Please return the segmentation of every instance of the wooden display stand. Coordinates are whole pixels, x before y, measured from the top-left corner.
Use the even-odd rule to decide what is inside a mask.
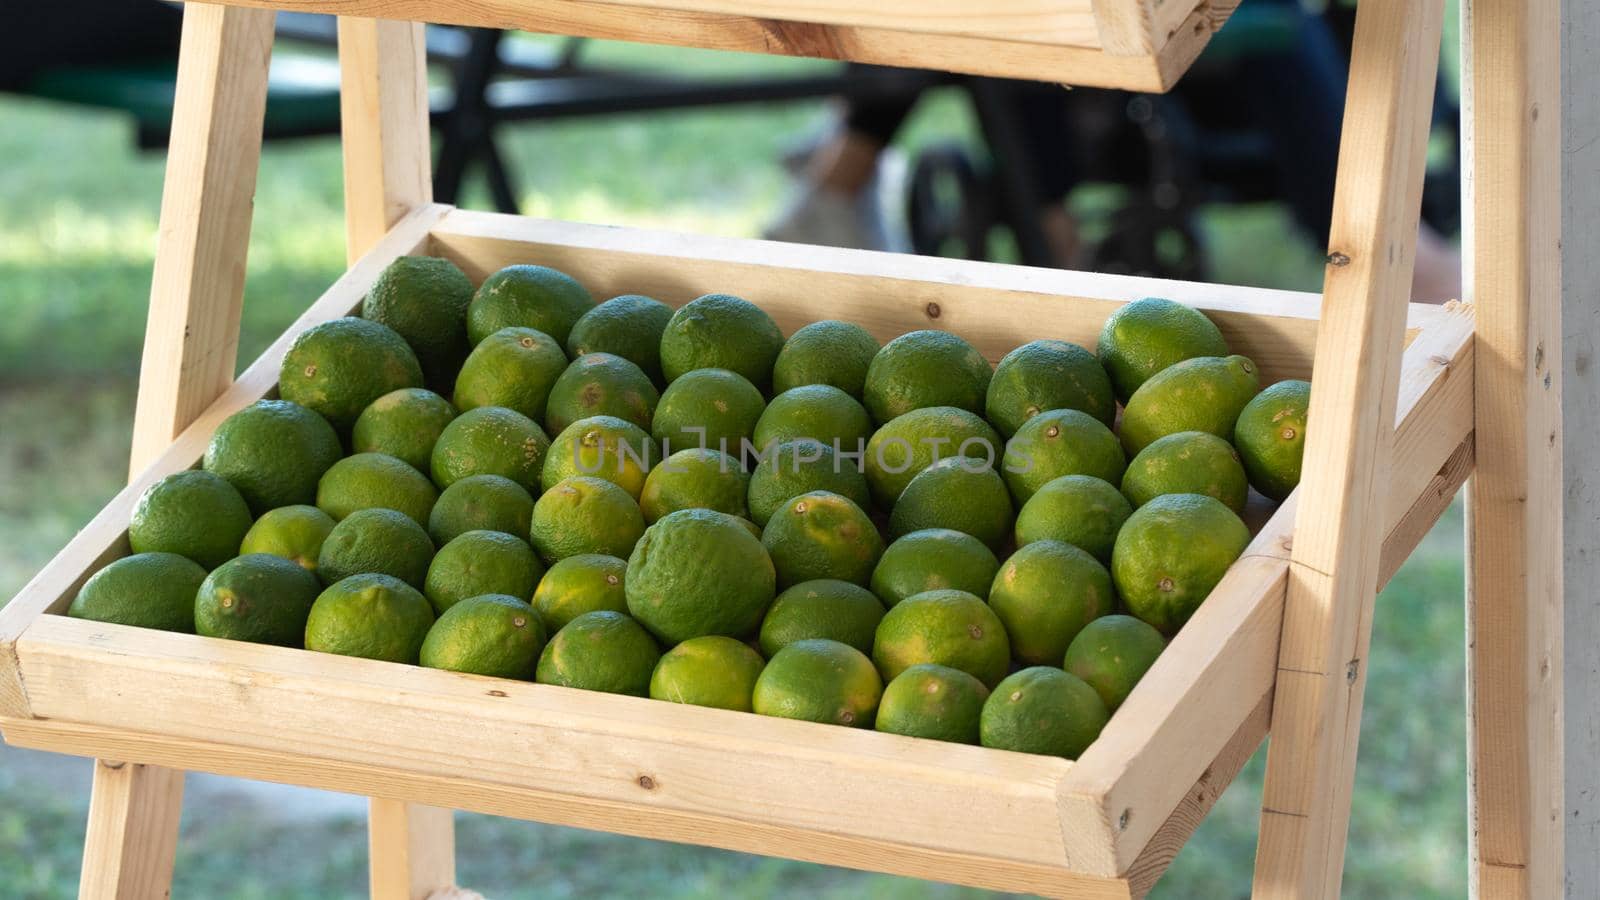
[[[1221,0],[889,0],[869,7],[813,0],[242,0],[236,7],[188,3],[129,485],[0,615],[0,729],[11,744],[97,757],[81,896],[161,898],[169,888],[184,777],[190,768],[370,795],[373,896],[418,899],[454,884],[454,808],[1004,889],[1080,898],[1143,895],[1270,730],[1271,741],[1254,887],[1258,896],[1331,897],[1339,893],[1374,598],[1470,475],[1474,880],[1486,896],[1554,896],[1561,874],[1561,578],[1558,290],[1556,0],[1466,0],[1470,304],[1407,305],[1444,0],[1366,0],[1360,5],[1323,296],[584,226],[462,211],[431,203],[422,26],[398,18],[790,53],[1142,89],[1170,87],[1234,4]],[[126,552],[128,513],[148,484],[195,464],[219,421],[273,390],[282,355],[298,332],[351,311],[390,260],[414,252],[450,257],[476,281],[505,264],[538,261],[573,273],[598,296],[643,292],[677,305],[712,289],[749,297],[789,330],[822,317],[857,320],[881,339],[927,326],[959,332],[992,359],[1030,338],[1054,337],[1089,345],[1115,305],[1153,294],[1202,307],[1269,380],[1316,375],[1303,486],[1276,513],[1088,751],[1076,762],[71,619],[60,615],[87,575]],[[340,19],[349,271],[235,382],[235,351],[274,8],[381,17]]]

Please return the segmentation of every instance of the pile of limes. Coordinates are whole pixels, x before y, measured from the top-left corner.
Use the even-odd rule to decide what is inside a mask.
[[[130,554],[90,577],[69,611],[86,618],[889,732],[1076,758],[1244,549],[1251,535],[1239,517],[1251,489],[1280,500],[1298,483],[1309,384],[1284,381],[1260,391],[1257,371],[1198,310],[1163,299],[1136,300],[1107,320],[1096,353],[1062,340],[1037,340],[1011,350],[995,367],[966,340],[944,331],[912,331],[881,345],[863,327],[833,320],[806,325],[787,337],[763,309],[732,295],[708,294],[677,308],[634,294],[596,304],[581,283],[552,268],[517,264],[477,285],[447,259],[411,256],[389,266],[365,299],[361,315],[318,324],[299,335],[283,359],[279,398],[250,404],[217,427],[200,469],[165,477],[141,496],[129,526]]]

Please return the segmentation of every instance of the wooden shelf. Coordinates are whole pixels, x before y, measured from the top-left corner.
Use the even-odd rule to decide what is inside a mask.
[[[838,0],[408,0],[237,0],[235,4],[293,11],[498,28],[734,51],[801,56],[1146,92],[1163,92],[1173,87],[1236,7],[1240,0],[958,0],[884,0],[867,4]]]
[[[677,305],[712,290],[737,292],[770,311],[786,331],[828,316],[860,322],[881,339],[930,326],[960,333],[993,360],[1026,339],[1057,338],[1092,345],[1104,318],[1120,304],[1152,293],[1193,302],[1218,321],[1235,351],[1259,360],[1267,379],[1310,376],[1317,307],[1312,295],[651,232],[472,213],[430,204],[403,218],[0,613],[0,731],[14,745],[349,791],[373,796],[1058,897],[1128,897],[1147,891],[1267,732],[1287,586],[1294,498],[1265,521],[1253,543],[1084,755],[1076,762],[582,691],[69,619],[61,614],[84,579],[126,552],[128,514],[147,485],[198,462],[214,428],[232,412],[273,393],[282,356],[300,331],[353,311],[379,272],[397,256],[424,253],[452,258],[476,280],[507,263],[532,262],[561,267],[601,296],[638,291]],[[1437,517],[1471,467],[1473,348],[1470,308],[1411,307],[1396,416],[1395,453],[1382,521],[1385,581]]]

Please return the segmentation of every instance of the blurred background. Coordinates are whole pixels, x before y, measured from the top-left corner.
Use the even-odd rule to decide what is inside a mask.
[[[957,79],[817,62],[488,32],[430,29],[439,199],[537,216],[735,236],[757,236],[1317,291],[1349,13],[1266,0],[1235,15],[1176,95],[1162,98]],[[0,41],[0,478],[0,599],[12,596],[123,484],[160,201],[177,17],[170,9],[142,0],[156,11],[101,35],[31,10]],[[1466,894],[1462,521],[1452,511],[1379,599],[1345,884],[1350,897],[1458,897]],[[335,62],[329,20],[282,17],[255,209],[239,361],[251,360],[344,270]],[[955,897],[981,892],[815,866],[462,814],[457,824],[461,882],[491,897]],[[278,898],[365,896],[364,800],[194,775],[186,797],[175,897]],[[88,762],[0,747],[0,881],[8,897],[74,897],[90,777]],[[1156,896],[1246,897],[1254,849],[1264,752],[1251,763],[1178,859]],[[1448,23],[1417,296],[1440,301],[1456,295],[1455,21]]]

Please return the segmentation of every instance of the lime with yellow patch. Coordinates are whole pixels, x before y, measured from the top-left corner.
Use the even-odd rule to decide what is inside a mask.
[[[541,331],[525,327],[507,327],[488,335],[471,350],[455,382],[453,400],[461,411],[485,407],[501,407],[513,410],[537,422],[545,420],[548,402],[554,387],[568,366],[567,357],[555,340]]]
[[[868,369],[863,390],[864,404],[875,420],[882,424],[917,409],[933,407],[954,407],[976,414],[982,413],[992,374],[988,361],[967,341],[949,332],[921,330],[904,334],[885,345],[874,357]]]
[[[846,644],[864,653],[870,653],[877,626],[885,612],[881,603],[871,592],[856,584],[838,580],[820,579],[793,585],[777,596],[762,622],[759,638],[761,652],[770,658],[784,647],[801,640],[826,639]]]
[[[306,623],[304,645],[307,650],[383,661],[416,664],[425,638],[434,621],[433,609],[422,593],[399,579],[384,574],[367,573],[350,576],[329,586],[315,600]]]
[[[1019,549],[1001,565],[988,594],[988,602],[1005,627],[1011,641],[1012,656],[1028,665],[1058,665],[1071,642],[1089,623],[1112,612],[1116,600],[1110,575],[1102,564],[1086,552],[1069,544],[1052,541],[1036,541]]]
[[[675,452],[652,470],[647,477],[640,498],[640,507],[647,522],[652,523],[675,510],[694,508],[709,509],[740,517],[748,516],[747,500],[749,477],[737,459],[716,449],[691,448]]]
[[[913,737],[974,745],[979,743],[981,713],[990,691],[981,681],[964,671],[936,664],[918,664],[905,669],[885,686],[876,719],[877,731]]]
[[[206,570],[187,557],[167,552],[144,552],[117,559],[91,576],[75,596],[67,611],[68,617],[183,633],[193,633],[195,629],[195,600],[197,592],[207,576]]]
[[[1128,612],[1169,636],[1176,633],[1197,609],[1250,542],[1250,532],[1238,516],[1213,497],[1190,494],[1171,494],[1158,497],[1135,510],[1117,537],[1111,568],[1114,584]]]
[[[759,389],[748,378],[727,369],[706,368],[688,372],[675,379],[662,394],[651,429],[652,436],[670,452],[701,448],[714,450],[742,458],[745,443],[751,441],[755,428],[765,409],[765,401]]]
[[[201,585],[194,598],[194,632],[202,636],[293,647],[301,646],[309,613],[323,586],[314,574],[290,561],[270,554],[248,554],[228,561],[212,572]]]
[[[660,458],[659,447],[649,434],[631,422],[609,416],[596,416],[576,421],[557,435],[544,459],[541,481],[546,492],[563,480],[573,477],[594,477],[616,484],[636,500],[641,496],[646,477]]]
[[[980,742],[985,747],[1042,755],[1050,755],[1075,760],[1094,742],[1109,719],[1109,714],[1095,690],[1077,677],[1055,667],[1037,666],[1017,671],[995,686],[984,706],[980,719]]]
[[[870,578],[871,591],[887,606],[892,607],[913,595],[936,589],[954,589],[985,597],[999,568],[999,561],[988,547],[972,536],[948,529],[924,529],[899,537],[884,551]]]
[[[845,497],[828,491],[813,491],[789,498],[768,521],[761,539],[773,561],[780,588],[819,579],[834,579],[864,586],[870,582],[871,576],[884,550],[884,543],[872,522],[856,503]]]
[[[530,547],[521,539],[505,533],[489,531],[468,531],[440,548],[428,568],[423,588],[425,596],[440,615],[465,599],[488,594],[507,595],[525,600],[531,598],[544,572],[544,568]]]
[[[1286,380],[1271,385],[1246,404],[1235,423],[1233,438],[1250,484],[1265,496],[1281,502],[1297,487],[1300,479],[1311,385],[1308,381]]]
[[[627,612],[624,582],[627,563],[624,559],[602,554],[580,554],[559,560],[548,568],[533,594],[533,606],[548,630],[552,634],[580,615],[596,611]]]
[[[765,665],[763,658],[747,645],[730,637],[710,635],[684,641],[663,654],[655,668],[650,681],[649,696],[653,699],[699,706],[747,712],[752,711],[752,697],[756,682]]]
[[[1149,444],[1131,460],[1123,478],[1121,490],[1135,508],[1163,494],[1203,494],[1221,501],[1238,515],[1243,513],[1248,497],[1249,486],[1238,453],[1226,440],[1205,432],[1191,431],[1167,435]]]
[[[1148,379],[1127,402],[1120,424],[1121,441],[1129,454],[1136,454],[1161,437],[1187,431],[1207,432],[1226,440],[1231,437],[1239,414],[1259,390],[1258,374],[1254,362],[1243,356],[1191,358],[1165,369]]]
[[[456,481],[474,475],[491,474],[508,478],[532,493],[540,490],[540,480],[551,442],[539,425],[526,415],[501,407],[480,407],[461,414],[446,427],[435,445],[430,463],[433,480],[440,488],[447,488]]]
[[[345,317],[316,325],[298,335],[284,356],[280,367],[279,392],[281,399],[301,405],[323,416],[339,432],[347,435],[362,411],[376,399],[398,389],[424,387],[424,376],[417,357],[401,335],[383,324],[358,317]]]
[[[1097,352],[1114,388],[1117,399],[1125,403],[1146,380],[1168,367],[1191,358],[1227,356],[1230,351],[1219,329],[1202,313],[1191,307],[1164,298],[1146,298],[1123,305],[1106,320],[1099,337]]]
[[[426,476],[397,458],[377,453],[360,453],[341,460],[328,469],[319,482],[316,505],[336,520],[340,520],[360,510],[374,508],[391,510],[404,514],[421,526],[426,526],[439,493]]]
[[[595,691],[648,697],[652,674],[660,658],[660,649],[647,630],[625,614],[608,611],[595,611],[578,616],[557,632],[544,647],[537,664],[535,678],[538,683]]]
[[[1063,661],[1064,670],[1082,679],[1096,691],[1110,712],[1117,710],[1165,648],[1165,641],[1156,629],[1134,617],[1123,615],[1107,615],[1092,622],[1080,632],[1069,647]]]
[[[530,533],[533,546],[546,563],[581,554],[602,554],[619,557],[627,556],[645,531],[646,523],[638,505],[625,490],[604,479],[588,477],[572,477],[557,483],[534,503]]]
[[[550,433],[558,433],[575,421],[601,415],[624,419],[648,431],[660,397],[653,383],[640,367],[622,357],[607,353],[591,353],[574,359],[558,377],[550,391],[544,424]]]
[[[816,384],[836,387],[856,399],[862,398],[868,368],[881,347],[875,338],[860,325],[834,320],[824,320],[807,325],[794,332],[785,343],[773,366],[773,390],[779,396],[797,387]]]
[[[882,693],[882,681],[871,660],[859,650],[835,641],[818,639],[797,641],[782,648],[769,661],[758,678],[753,692],[752,707],[757,714],[849,727],[871,728]]]
[[[985,417],[1008,439],[1030,418],[1053,409],[1073,409],[1085,412],[1109,426],[1115,421],[1116,401],[1110,380],[1096,356],[1077,344],[1056,340],[1037,340],[1016,348],[999,361],[988,387],[984,404]]]
[[[889,609],[876,630],[872,658],[882,676],[891,681],[911,666],[927,663],[949,666],[972,675],[987,686],[993,686],[1005,677],[1010,667],[1009,639],[1003,624],[992,609],[977,596],[962,590],[943,589],[924,592],[910,597]]]
[[[420,472],[428,473],[433,449],[440,435],[458,413],[456,407],[434,392],[420,388],[406,388],[387,393],[373,401],[358,417],[353,427],[351,446],[355,453],[380,453],[400,459]]]
[[[508,327],[523,327],[535,329],[554,339],[558,346],[565,344],[575,323],[595,306],[592,296],[578,281],[565,273],[549,267],[523,264],[508,266],[488,276],[475,293],[467,309],[467,330],[470,343],[475,346],[496,332]]]
[[[284,558],[313,573],[317,571],[317,562],[323,543],[336,524],[328,514],[312,505],[294,505],[268,511],[255,522],[242,540],[239,549],[239,555],[266,553]]]
[[[766,453],[752,472],[747,500],[752,520],[762,527],[792,498],[816,491],[827,491],[844,497],[864,509],[870,505],[870,492],[867,480],[856,460],[834,452],[832,447],[808,438],[778,445]]]
[[[484,676],[531,681],[540,654],[546,642],[544,627],[527,602],[513,595],[488,594],[464,599],[448,608],[432,625],[420,648],[419,663],[425,667]]]

